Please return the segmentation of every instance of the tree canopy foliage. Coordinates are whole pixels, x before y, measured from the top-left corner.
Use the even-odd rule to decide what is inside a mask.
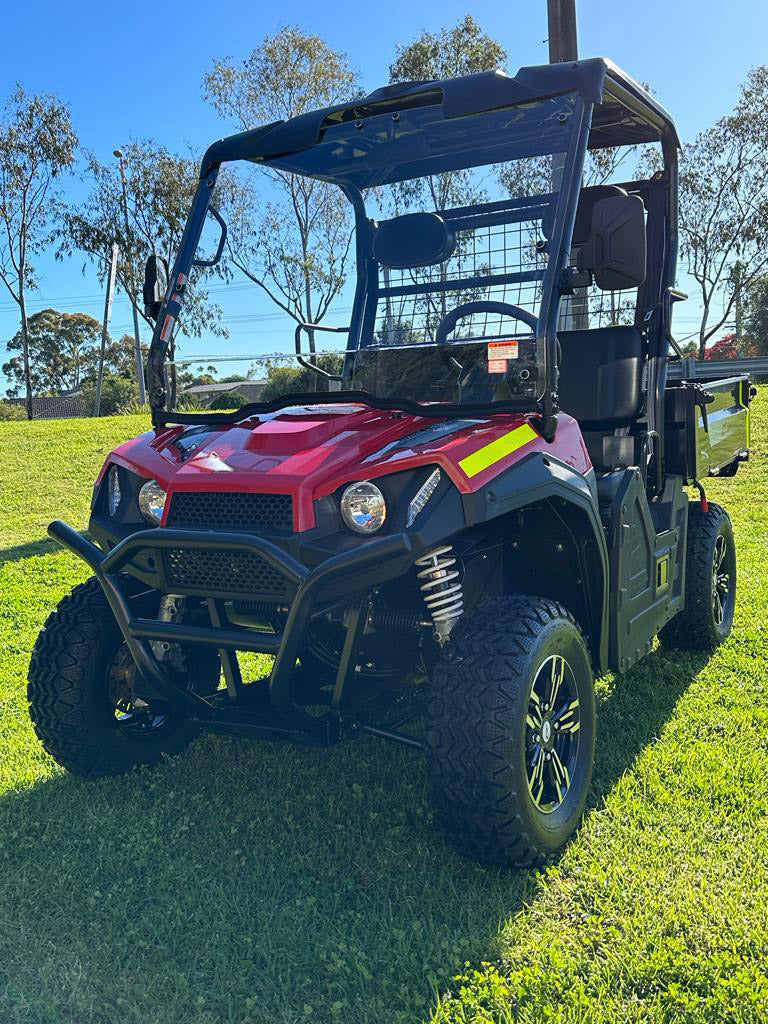
[[[733,315],[736,303],[768,270],[768,161],[764,158],[768,147],[768,65],[750,71],[733,111],[702,133],[683,151],[680,180],[680,227],[681,255],[698,286],[701,314],[698,335],[700,354],[703,358],[707,343]]]
[[[744,298],[743,329],[748,348],[747,354],[758,356],[768,355],[768,274],[753,281]]]
[[[269,360],[257,362],[251,369],[251,373],[258,372],[260,377],[266,376],[267,382],[260,396],[260,401],[266,402],[288,394],[314,392],[324,392],[328,390],[327,381],[310,370],[303,367],[285,366],[278,365]],[[339,354],[334,353],[317,356],[316,364],[328,373],[338,374],[342,371],[343,357]]]
[[[226,174],[221,183],[221,202],[229,226],[228,253],[231,264],[262,289],[282,309],[297,321],[320,323],[345,283],[352,232],[350,205],[335,185],[265,167],[266,174],[250,169]],[[242,130],[286,119],[351,98],[358,90],[357,75],[349,66],[345,55],[332,50],[320,37],[306,34],[296,27],[285,27],[274,36],[265,38],[242,63],[218,59],[204,79],[204,93],[218,112]]]
[[[485,33],[471,15],[467,15],[454,26],[435,33],[424,31],[410,43],[397,47],[396,58],[390,67],[390,83],[450,78],[473,73],[503,69],[508,54],[498,41]],[[456,170],[399,184],[394,189],[398,204],[405,207],[430,201],[436,211],[480,200],[480,195],[471,170]]]
[[[29,355],[30,373],[33,391],[36,395],[55,394],[80,387],[86,381],[97,377],[102,327],[98,321],[84,313],[69,314],[52,309],[45,309],[30,316],[28,322]],[[108,339],[105,349],[105,372],[131,376],[133,371],[133,338],[125,335],[118,341]],[[24,384],[24,365],[21,355],[13,355],[1,368],[11,384],[7,394],[16,398]],[[21,353],[24,344],[20,330],[7,344],[8,353]]]
[[[147,257],[153,252],[171,262],[177,251],[198,177],[198,166],[195,160],[174,154],[152,139],[130,142],[122,149],[126,183],[127,228],[119,164],[115,161],[104,164],[91,154],[88,159],[88,174],[93,184],[84,204],[67,210],[62,252],[81,251],[96,264],[100,278],[104,280],[111,256],[112,244],[117,241],[120,251],[117,266],[117,282],[147,323],[152,323],[144,314],[141,291]],[[197,336],[204,332],[226,337],[227,331],[221,324],[221,311],[210,300],[204,284],[208,272],[195,268],[185,302],[181,327],[185,334]]]

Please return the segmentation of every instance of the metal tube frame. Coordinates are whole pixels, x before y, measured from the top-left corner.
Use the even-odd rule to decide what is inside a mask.
[[[325,587],[342,579],[348,583],[351,595],[369,591],[372,585],[391,574],[393,564],[399,557],[411,558],[412,538],[402,533],[370,541],[356,549],[332,556],[310,571],[265,538],[244,534],[159,528],[130,535],[106,554],[66,523],[55,521],[47,528],[50,536],[87,563],[98,579],[142,678],[155,696],[205,727],[227,731],[278,733],[299,742],[326,744],[342,738],[342,711],[319,717],[309,715],[293,699],[291,682],[306,629]],[[296,591],[282,634],[259,633],[249,629],[216,626],[217,614],[211,627],[136,617],[132,612],[121,571],[140,550],[167,548],[193,550],[226,550],[254,554],[280,573]],[[235,700],[225,712],[184,686],[155,658],[150,641],[212,645],[222,651],[248,650],[276,655],[268,686],[271,709],[276,717],[266,725],[259,717],[238,709]],[[353,634],[339,666],[335,692],[341,695],[353,669],[365,615],[352,616],[349,628]],[[240,684],[230,663],[235,688]]]

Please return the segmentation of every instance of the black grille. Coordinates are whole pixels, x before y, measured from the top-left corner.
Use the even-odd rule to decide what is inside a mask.
[[[238,529],[246,530],[261,529],[291,531],[293,527],[293,502],[291,494],[263,494],[239,492],[179,492],[173,496],[167,522],[171,526]]]
[[[168,549],[165,553],[165,563],[167,582],[172,586],[190,589],[198,589],[202,592],[248,593],[259,597],[284,599],[288,597],[288,584],[285,577],[256,555],[232,551],[175,549]]]

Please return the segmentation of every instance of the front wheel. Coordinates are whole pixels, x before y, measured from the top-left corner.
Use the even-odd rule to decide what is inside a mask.
[[[183,749],[198,731],[192,722],[142,693],[141,680],[98,580],[93,578],[75,588],[49,617],[35,644],[28,675],[28,696],[32,721],[41,743],[60,765],[77,775],[89,777],[120,774],[140,764],[152,764]],[[187,678],[187,684],[198,693],[212,692],[218,687],[219,665],[215,650],[210,658],[198,652]],[[159,595],[151,590],[133,596],[143,616],[157,615]]]
[[[464,853],[480,861],[520,867],[543,863],[561,848],[580,822],[591,780],[595,735],[595,701],[592,668],[584,637],[570,613],[554,601],[520,595],[487,600],[458,623],[435,669],[429,705],[428,761],[433,800],[439,820],[452,842]]]

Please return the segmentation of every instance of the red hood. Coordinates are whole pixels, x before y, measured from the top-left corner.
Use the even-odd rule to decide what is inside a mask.
[[[140,475],[155,479],[169,491],[245,491],[294,494],[294,530],[307,530],[315,526],[313,502],[348,481],[371,478],[422,465],[439,465],[465,494],[483,486],[501,470],[533,450],[544,450],[584,473],[591,465],[577,425],[570,417],[561,415],[556,440],[550,445],[526,428],[524,444],[504,455],[504,438],[528,421],[521,415],[496,415],[483,419],[442,421],[403,413],[385,412],[357,404],[290,408],[198,434],[196,427],[179,427],[144,434],[118,447],[104,463],[117,462]],[[491,449],[491,455],[500,455],[485,469],[461,467],[462,460],[498,440],[502,447]],[[435,427],[448,432],[434,437],[419,436],[421,432]],[[180,440],[185,444],[195,443],[195,449],[184,452],[175,444]]]

